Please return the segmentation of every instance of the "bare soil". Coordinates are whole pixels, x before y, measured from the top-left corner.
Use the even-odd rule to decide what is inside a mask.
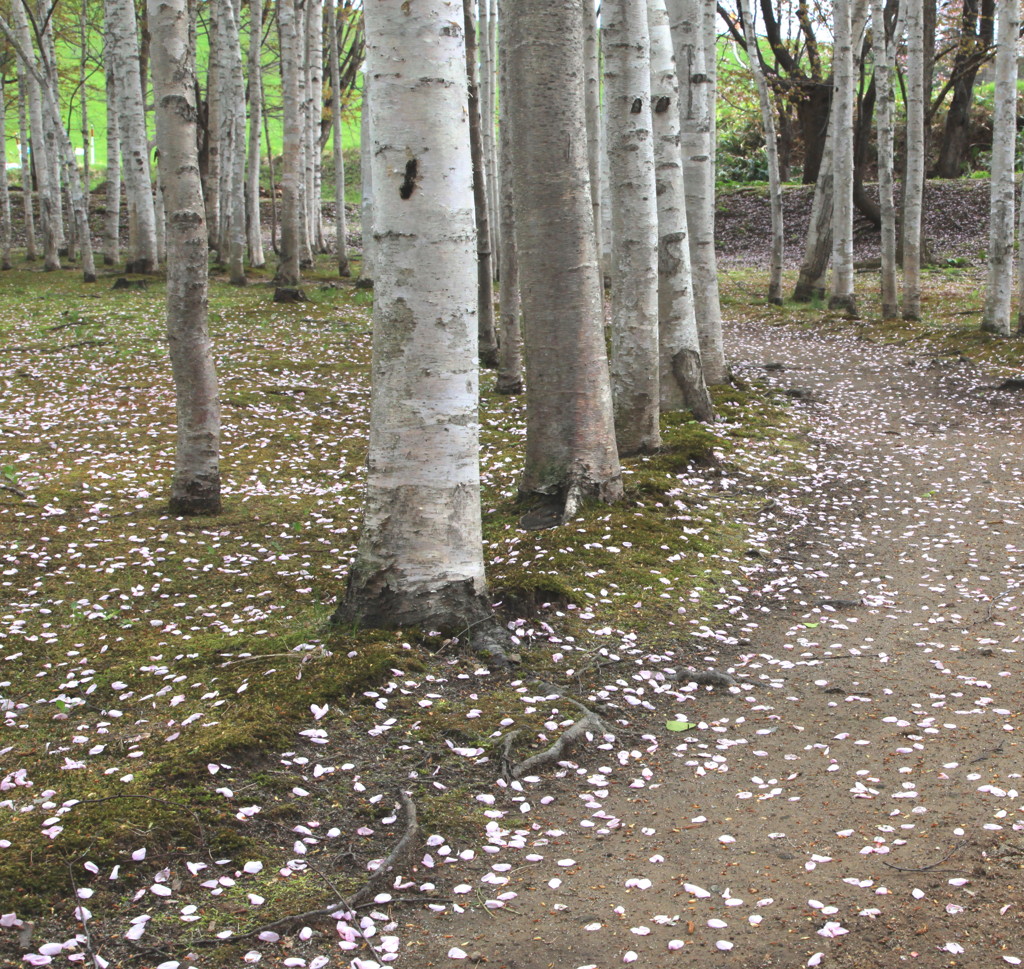
[[[811,426],[812,453],[785,491],[766,503],[743,593],[726,597],[672,650],[623,643],[634,669],[617,680],[620,692],[593,695],[620,705],[604,750],[592,748],[551,776],[494,788],[495,816],[486,852],[439,873],[437,893],[453,902],[436,914],[409,911],[403,920],[403,966],[451,966],[466,958],[499,969],[643,966],[830,967],[900,966],[992,968],[1024,961],[1024,775],[1020,622],[1024,507],[1020,392],[989,390],[984,375],[960,361],[916,360],[858,339],[758,324],[728,333],[728,352],[742,376],[766,373],[777,385],[802,390],[797,404]],[[725,688],[673,682],[667,672],[690,667],[730,672],[740,685]],[[672,721],[694,724],[681,732],[665,726]]]

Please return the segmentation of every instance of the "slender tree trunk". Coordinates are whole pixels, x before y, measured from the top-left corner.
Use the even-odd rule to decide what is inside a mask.
[[[31,133],[31,167],[28,175],[34,168],[38,189],[40,224],[43,242],[44,271],[60,270],[59,185],[54,183],[52,166],[46,159],[55,155],[44,122],[43,99],[34,59],[32,37],[26,13],[21,0],[10,4],[16,37],[9,37],[13,44],[15,38],[19,46],[19,71],[24,79],[21,88],[27,99]]]
[[[158,147],[168,228],[167,291],[167,333],[177,401],[177,441],[175,474],[171,485],[170,512],[176,515],[218,514],[221,508],[219,458],[220,416],[217,382],[207,325],[207,237],[204,200],[199,173],[196,133],[196,85],[193,49],[188,42],[191,3],[195,0],[149,0],[152,63]]]
[[[58,79],[56,73],[47,71],[44,66],[40,79],[40,89],[43,102],[43,118],[46,150],[43,161],[51,166],[51,181],[56,189],[54,197],[55,207],[55,226],[59,254],[73,259],[74,255],[65,225],[64,189],[68,187],[62,144],[62,138],[65,133],[63,118],[59,111],[55,114],[48,107],[49,91],[52,86],[54,99],[59,103],[59,95],[57,89]],[[42,0],[37,7],[36,20],[45,24],[39,40],[39,65],[56,64],[51,12],[56,3]]]
[[[705,27],[702,0],[669,0],[668,7],[680,81],[681,142],[684,160],[687,214],[695,301],[705,379],[711,385],[728,381],[722,336],[722,324],[714,236],[713,102],[709,101],[710,77],[705,54]]]
[[[602,238],[603,221],[601,163],[603,154],[602,135],[600,45],[595,0],[582,0],[584,39],[585,83],[585,105],[587,133],[588,165],[597,251],[598,264],[601,268],[603,277],[609,275]]]
[[[481,364],[490,368],[497,367],[498,347],[494,317],[493,282],[490,241],[491,235],[487,200],[488,196],[483,145],[477,64],[477,34],[473,13],[473,0],[463,0],[468,90],[468,115],[473,168],[473,188],[476,218],[478,286],[478,351]]]
[[[1002,336],[1009,336],[1011,332],[1010,317],[1014,270],[1014,170],[1016,126],[1017,80],[1018,73],[1016,46],[1020,24],[1019,4],[1014,0],[1000,0],[997,4],[997,44],[995,74],[995,96],[991,169],[991,191],[987,286],[981,329]]]
[[[0,172],[0,270],[7,270],[11,268],[12,225],[12,216],[5,158],[3,168]],[[0,132],[4,132],[6,138],[6,106],[3,93],[3,86],[0,82]]]
[[[347,225],[345,203],[345,173],[342,132],[342,104],[340,84],[339,53],[339,29],[335,4],[329,1],[326,8],[327,28],[329,43],[329,59],[334,172],[335,186],[335,232],[338,273],[341,278],[350,276],[349,262],[347,250]]]
[[[757,88],[762,122],[765,132],[766,152],[768,167],[772,236],[769,269],[768,302],[779,305],[783,302],[782,291],[782,271],[784,255],[784,235],[782,193],[778,148],[773,111],[768,86],[761,68],[753,17],[753,11],[749,0],[738,0],[746,40],[748,63]]]
[[[500,277],[499,271],[502,241],[499,211],[499,176],[497,160],[496,117],[496,45],[497,33],[496,0],[480,0],[481,18],[480,68],[481,76],[481,107],[483,149],[488,197],[487,201],[488,207],[493,278],[497,281]]]
[[[839,311],[849,318],[858,318],[854,290],[853,246],[854,116],[855,88],[854,60],[851,15],[851,0],[835,0],[833,7],[833,27],[835,39],[833,64],[834,92],[832,113],[835,120],[833,131],[833,266],[830,309]]]
[[[374,182],[381,187],[375,214],[380,249],[374,307],[373,389],[364,522],[339,619],[379,627],[416,626],[459,630],[487,616],[479,492],[477,371],[475,362],[477,282],[472,260],[475,238],[472,164],[466,115],[467,88],[461,0],[417,0],[415,18],[402,12],[402,0],[376,0],[365,7],[367,66],[373,88],[372,118]]]
[[[261,129],[263,109],[261,52],[263,9],[262,0],[249,0],[250,28],[247,62],[248,70],[249,130],[248,153],[246,180],[246,232],[250,266],[261,269],[266,263],[263,249],[260,198],[261,148]]]
[[[106,175],[103,259],[105,265],[116,265],[120,260],[121,156],[116,90],[113,64],[108,60],[106,66],[107,147],[106,154]]]
[[[276,279],[279,290],[296,290],[300,284],[300,201],[302,118],[302,108],[299,95],[299,60],[300,50],[296,16],[296,0],[278,0],[278,20],[280,35],[283,112],[283,150],[282,155],[280,257]]]
[[[305,146],[305,193],[309,256],[311,263],[314,254],[326,251],[322,224],[320,127],[323,105],[323,0],[305,0],[306,85]]]
[[[118,87],[119,119],[124,166],[124,184],[129,206],[134,215],[129,236],[130,271],[152,273],[157,267],[156,221],[149,158],[149,151],[140,74],[139,49],[136,27],[136,15],[133,0],[105,0],[106,31],[115,65],[115,79]]]
[[[833,171],[833,124],[830,118],[822,149],[802,261],[792,299],[797,302],[807,302],[824,297],[824,280],[832,250]]]
[[[877,106],[877,161],[881,225],[881,298],[883,319],[896,319],[899,314],[896,263],[896,211],[894,197],[894,144],[892,75],[899,36],[888,37],[882,0],[872,0],[872,39],[878,97]]]
[[[32,176],[32,164],[28,131],[26,84],[27,75],[19,61],[18,66],[18,125],[24,219],[26,238],[26,260],[33,263],[38,257],[36,243],[34,201],[35,195]]]
[[[241,286],[247,283],[244,267],[246,240],[245,207],[245,99],[239,25],[234,0],[216,0],[220,6],[220,32],[223,49],[222,64],[223,68],[222,87],[224,94],[221,159],[222,173],[221,205],[223,225],[222,241],[231,284]]]
[[[520,286],[512,188],[514,147],[514,141],[509,118],[509,99],[503,96],[499,100],[498,158],[499,174],[499,214],[503,244],[500,250],[500,337],[496,391],[503,394],[518,394],[523,390]],[[503,29],[500,34],[498,56],[499,86],[502,91],[508,91],[512,82],[508,75],[506,45],[507,32]],[[498,0],[498,21],[505,25],[511,15],[508,5],[515,0]]]
[[[553,4],[548,0],[518,0],[516,15],[507,22],[509,75],[517,80],[505,94],[511,101],[510,119],[515,140],[513,187],[524,321],[528,423],[524,474],[519,490],[554,497],[559,520],[574,516],[583,497],[590,494],[608,502],[622,495],[622,481],[616,446],[607,360],[601,323],[601,286],[596,262],[592,202],[589,187],[583,83],[584,73],[581,0]]]
[[[661,412],[689,408],[700,421],[714,420],[714,409],[703,375],[693,296],[682,155],[679,138],[679,89],[665,0],[647,0],[650,32],[650,58],[658,230],[659,391]]]
[[[89,120],[88,106],[89,100],[86,90],[86,68],[88,56],[87,38],[88,34],[88,0],[82,0],[79,10],[79,40],[81,55],[79,67],[79,84],[81,132],[83,152],[83,181],[85,188],[87,208],[90,196],[92,135]]]
[[[361,201],[360,212],[362,253],[358,286],[365,288],[373,286],[376,257],[374,231],[374,192],[370,149],[372,142],[370,103],[371,88],[369,75],[364,73],[361,112]]]
[[[611,371],[616,437],[620,455],[649,453],[660,447],[659,412],[658,279],[658,218],[655,182],[648,25],[645,0],[604,0],[602,7],[602,31],[605,93],[608,105],[608,144],[612,218]]]
[[[907,32],[907,98],[906,173],[903,206],[904,211],[903,234],[903,318],[909,320],[919,320],[921,311],[921,234],[925,165],[925,87],[924,83],[925,61],[923,12],[923,0],[907,0],[906,28]],[[1012,165],[1011,161],[1010,231],[1012,247]]]

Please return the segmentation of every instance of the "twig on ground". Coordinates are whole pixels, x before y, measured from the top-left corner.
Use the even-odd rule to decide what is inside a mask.
[[[694,682],[702,685],[732,687],[741,685],[741,680],[731,675],[712,670],[704,670],[700,671],[689,670],[676,673],[672,678],[682,683]]]
[[[917,868],[906,868],[894,865],[883,861],[883,864],[892,869],[903,872],[922,872],[934,870],[943,864],[951,858],[953,854],[961,848],[975,843],[967,839],[958,843],[941,859],[933,864]]]
[[[606,729],[600,718],[590,711],[585,716],[564,731],[558,739],[547,749],[525,760],[512,770],[511,776],[514,780],[523,777],[536,769],[558,761],[590,731],[602,736]]]
[[[24,498],[28,497],[28,493],[14,484],[6,482],[0,482],[0,491],[6,491],[14,494],[20,497]]]

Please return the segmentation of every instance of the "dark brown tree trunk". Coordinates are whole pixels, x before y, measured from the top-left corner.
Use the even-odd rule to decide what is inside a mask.
[[[832,88],[831,77],[825,83],[810,82],[802,88],[802,96],[797,103],[797,114],[804,151],[804,159],[802,177],[803,184],[814,184],[817,180],[829,118]]]
[[[860,100],[854,138],[854,203],[858,211],[870,220],[876,229],[881,229],[881,211],[878,203],[869,197],[864,189],[865,171],[867,164],[872,130],[876,92],[875,81],[873,77]]]

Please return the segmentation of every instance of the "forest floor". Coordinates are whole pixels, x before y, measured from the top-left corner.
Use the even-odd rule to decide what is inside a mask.
[[[19,264],[0,287],[0,379],[6,381],[0,463],[0,919],[0,965],[108,965],[123,968],[458,966],[469,960],[498,969],[653,967],[947,966],[982,969],[1024,961],[1024,827],[1021,749],[1022,390],[999,385],[1021,371],[1021,343],[977,333],[981,302],[976,186],[953,186],[944,206],[959,213],[944,263],[926,273],[922,323],[878,322],[875,275],[858,275],[863,322],[841,321],[817,305],[766,307],[758,254],[724,261],[723,298],[736,385],[716,394],[721,421],[710,429],[668,416],[663,453],[626,462],[627,500],[554,530],[523,532],[516,490],[525,409],[483,377],[482,455],[487,571],[516,668],[495,672],[450,634],[383,635],[326,625],[355,547],[365,449],[370,296],[321,270],[308,278],[309,304],[274,307],[258,272],[243,291],[213,281],[210,313],[224,400],[224,515],[191,523],[167,516],[165,492],[173,462],[173,400],[162,342],[162,283],[121,293]],[[581,704],[602,720],[561,762],[514,774],[581,717]],[[753,192],[719,200],[746,225],[767,211]],[[419,819],[411,849],[392,855],[410,825],[399,791],[410,791]],[[687,678],[711,670],[736,680],[708,686]],[[384,858],[397,864],[386,879],[373,876]]]

